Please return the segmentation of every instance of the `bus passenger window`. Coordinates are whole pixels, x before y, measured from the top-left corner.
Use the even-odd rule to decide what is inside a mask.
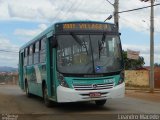
[[[41,50],[45,49],[46,47],[46,38],[43,38],[41,41]]]
[[[26,55],[25,50],[24,48],[23,53],[23,54],[24,59]]]
[[[35,42],[32,47],[33,53],[34,55],[35,51]]]
[[[43,38],[40,42],[40,62],[45,62],[46,58],[46,38]]]
[[[32,44],[29,48],[29,64],[30,66],[33,62],[33,56],[32,58],[33,51],[33,46]]]
[[[30,48],[29,53],[31,56],[33,53],[33,45],[32,45],[28,48]]]
[[[34,52],[35,50],[34,55],[34,64],[39,63],[39,41],[35,43],[35,45]]]
[[[39,42],[40,41],[36,42],[35,47],[35,52],[39,52]]]
[[[25,48],[24,53],[24,65],[25,67],[28,63],[28,56],[27,58],[28,52],[28,48]]]

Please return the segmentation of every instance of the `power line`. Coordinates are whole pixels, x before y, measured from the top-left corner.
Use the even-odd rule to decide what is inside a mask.
[[[117,14],[122,13],[135,11],[147,8],[154,6],[159,6],[160,4],[160,3],[156,3],[158,4],[155,4],[151,6],[152,5],[148,6],[142,7],[128,10],[121,11],[119,12],[115,12],[114,15]],[[104,22],[107,20],[106,18]],[[108,0],[106,1],[110,2]],[[112,16],[113,16],[113,15],[112,14]]]
[[[147,6],[138,8],[128,10],[122,11],[116,13],[114,14],[121,13],[130,12],[143,9],[148,8],[154,6],[159,6],[160,4],[160,3],[156,4],[155,4],[151,6]]]
[[[19,53],[16,51],[11,51],[0,49],[0,52],[4,52],[13,53]]]
[[[160,4],[160,3],[156,4],[155,4],[151,6],[152,5],[143,7],[133,9],[121,11],[120,12],[116,12],[113,14],[117,14],[122,13],[135,11],[147,8],[154,6],[159,6]],[[107,1],[108,1],[109,0],[107,0]],[[106,21],[106,20],[105,19],[105,21]]]
[[[115,5],[108,0],[106,0],[107,2],[113,6]]]
[[[59,17],[60,14],[64,9],[66,5],[66,2],[64,2],[64,3],[60,9],[55,16],[53,20],[56,21]]]
[[[135,26],[143,28],[141,27],[143,27],[145,31],[148,31],[149,29],[143,26],[139,26],[136,21],[136,23],[135,23],[125,18],[122,18],[120,19],[126,21]]]
[[[131,21],[125,18],[120,17],[122,18],[120,19],[128,22],[131,23],[131,24],[136,26],[140,28],[144,27],[143,28],[145,29],[141,31],[149,31],[149,28],[147,28],[143,26],[139,26],[138,24]],[[160,33],[160,31],[159,30],[155,30],[156,33]]]
[[[76,2],[78,3],[80,1],[80,2],[76,8],[76,5],[73,11],[75,12],[73,13],[74,15],[76,11],[80,8],[79,12],[80,10],[82,12],[81,8],[80,7],[81,5],[85,3],[85,1],[84,1],[79,0],[79,1]],[[90,13],[86,12],[85,12],[87,15],[88,16],[84,18],[87,19],[90,17],[91,19]],[[83,5],[83,9],[84,11],[84,7]],[[89,7],[89,9],[90,9],[90,8]],[[68,17],[69,17],[69,16],[68,15]]]
[[[87,19],[92,18],[93,18],[91,15],[91,14],[96,13],[100,13],[102,11],[93,11],[90,13],[91,12],[86,12],[87,16],[88,16]],[[88,8],[90,9],[91,7],[93,10],[97,10],[97,7],[101,6],[104,2],[103,0],[101,2],[100,1],[98,5],[97,3],[95,7],[92,6]]]
[[[66,11],[66,15],[68,15],[68,16],[66,16],[67,18],[66,19],[68,19],[70,16],[68,14],[69,14],[70,11],[73,10],[74,12],[72,14],[74,14],[76,10],[77,10],[81,5],[82,4],[82,1],[80,0],[77,1],[77,2],[73,2],[69,9]],[[90,12],[88,12],[87,11],[85,12],[85,16],[87,16],[85,17],[86,19],[92,18],[91,14],[90,14]],[[89,7],[88,9],[92,8],[93,9],[96,10],[97,6],[99,6],[105,2],[102,0],[102,2],[99,2],[99,4],[96,4],[96,7],[94,9],[93,6]],[[83,10],[85,10],[83,5]],[[78,10],[82,12],[81,10]],[[79,2],[81,2],[79,3]],[[92,12],[93,13],[93,11]],[[78,6],[77,5],[78,5]],[[76,6],[77,6],[77,7]]]
[[[76,1],[72,2],[71,6],[69,8],[66,12],[66,18],[67,16],[66,20],[67,19],[70,17],[68,15],[70,11],[70,10],[79,2]]]

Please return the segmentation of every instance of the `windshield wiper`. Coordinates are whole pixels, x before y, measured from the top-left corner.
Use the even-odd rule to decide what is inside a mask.
[[[88,51],[87,46],[84,40],[82,42],[79,37],[76,37],[78,36],[73,33],[70,33],[71,35],[78,44],[86,49],[87,54],[88,56]]]
[[[98,41],[98,45],[99,53],[99,60],[101,56],[101,52],[104,47],[105,37],[106,39],[106,34],[103,34],[101,41]]]

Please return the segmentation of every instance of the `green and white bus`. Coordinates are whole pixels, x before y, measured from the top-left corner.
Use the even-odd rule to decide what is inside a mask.
[[[125,89],[124,78],[124,69],[121,44],[119,34],[114,24],[102,22],[86,21],[72,21],[70,22],[63,22],[54,24],[43,32],[20,48],[19,55],[19,84],[21,88],[25,91],[27,96],[29,96],[32,94],[37,95],[43,97],[46,106],[50,106],[52,101],[60,103],[67,102],[94,101],[98,105],[104,105],[107,99],[114,98],[123,98]]]

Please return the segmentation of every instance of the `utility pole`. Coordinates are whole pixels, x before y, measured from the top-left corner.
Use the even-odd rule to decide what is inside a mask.
[[[115,0],[113,5],[109,0],[105,0],[114,7],[114,13],[113,11],[114,19],[114,24],[116,25],[117,29],[118,33],[119,31],[119,12],[118,14],[119,10],[119,0]],[[104,22],[111,19],[112,17],[112,15],[110,15]]]
[[[151,8],[150,23],[150,92],[152,92],[153,94],[154,90],[154,5],[153,7],[154,3],[154,0],[151,0]]]
[[[119,31],[119,13],[118,15],[119,9],[119,0],[115,0],[114,5],[114,22],[117,28],[118,33]]]
[[[150,75],[149,80],[150,88],[150,92],[153,93],[154,91],[154,5],[153,7],[154,3],[154,0],[140,0],[146,2],[150,1],[151,2],[151,6],[150,21]]]

